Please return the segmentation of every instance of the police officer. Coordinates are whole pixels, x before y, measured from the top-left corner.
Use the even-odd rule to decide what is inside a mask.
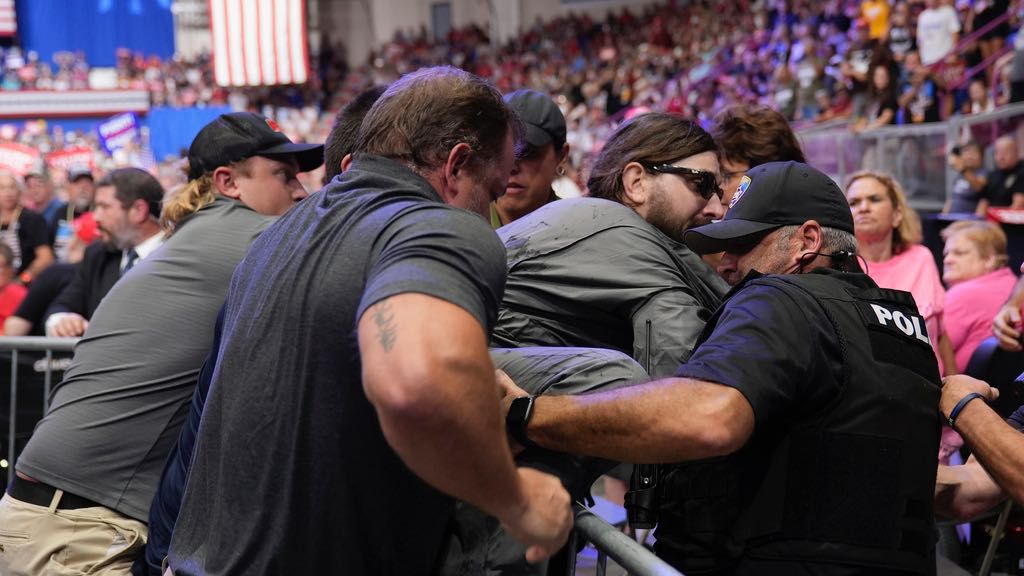
[[[841,190],[828,176],[800,162],[775,162],[754,167],[742,179],[725,220],[689,230],[684,239],[696,253],[725,252],[717,270],[736,285],[708,323],[691,358],[671,378],[595,395],[529,397],[505,380],[508,431],[521,443],[639,463],[696,462],[662,466],[660,521],[655,552],[688,574],[921,574],[934,572],[932,499],[939,434],[939,375],[922,319],[909,293],[881,289],[858,268],[852,217]]]

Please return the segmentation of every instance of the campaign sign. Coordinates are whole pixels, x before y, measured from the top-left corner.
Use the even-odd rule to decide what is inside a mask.
[[[38,164],[40,157],[40,153],[34,148],[16,143],[12,142],[0,142],[0,170],[6,170],[20,176],[27,174]]]
[[[129,112],[114,116],[97,127],[97,131],[100,143],[109,154],[117,150],[123,148],[130,142],[137,142],[139,138],[139,124],[134,113]]]
[[[88,147],[73,147],[50,153],[46,157],[46,163],[52,172],[66,172],[73,168],[83,168],[87,167],[91,169],[95,168],[94,155],[92,149]]]

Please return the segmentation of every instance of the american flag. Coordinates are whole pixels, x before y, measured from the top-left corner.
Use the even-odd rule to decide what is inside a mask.
[[[0,0],[0,37],[16,36],[17,28],[15,5],[15,0]]]
[[[212,37],[214,73],[217,84],[224,86],[247,86],[306,83],[309,73],[305,0],[209,0],[210,24]]]

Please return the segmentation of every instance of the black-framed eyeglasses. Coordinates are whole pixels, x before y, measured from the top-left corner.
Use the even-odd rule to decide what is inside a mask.
[[[697,193],[706,201],[711,199],[712,195],[717,195],[720,201],[724,195],[720,187],[718,175],[710,171],[677,166],[669,164],[659,164],[657,165],[646,165],[645,168],[649,171],[655,173],[672,174],[681,177],[694,187]]]

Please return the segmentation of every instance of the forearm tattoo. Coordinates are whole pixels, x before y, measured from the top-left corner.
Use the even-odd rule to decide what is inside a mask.
[[[385,300],[374,307],[373,319],[379,331],[378,336],[379,341],[385,352],[390,352],[393,347],[397,337],[396,328],[394,321],[394,315],[389,302]]]

